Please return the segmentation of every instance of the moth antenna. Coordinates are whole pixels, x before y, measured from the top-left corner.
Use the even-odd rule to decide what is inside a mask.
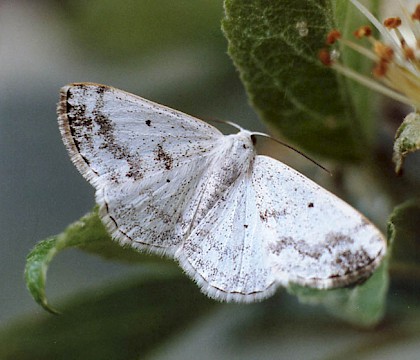
[[[267,134],[259,132],[252,132],[253,135],[257,135],[265,137],[270,139],[294,151],[313,163],[329,174],[331,176],[333,175],[332,172],[310,157],[299,150],[290,145],[275,138]]]
[[[241,131],[246,130],[237,124],[230,121],[215,119],[207,119],[208,121],[213,122],[224,124],[230,125],[231,126]]]
[[[292,146],[273,137],[267,134],[260,132],[252,132],[252,135],[257,135],[272,139],[274,141],[294,151],[313,163],[329,174],[331,176],[333,175],[332,172],[313,159],[297,149]],[[241,131],[246,130],[237,124],[230,121],[215,119],[208,119],[208,121],[225,124],[229,125]]]

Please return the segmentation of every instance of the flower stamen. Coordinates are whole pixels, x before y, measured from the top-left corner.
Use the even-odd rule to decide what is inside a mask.
[[[399,27],[402,23],[401,18],[397,17],[392,17],[384,20],[384,26],[389,29],[395,29]]]
[[[405,10],[403,21],[400,17],[390,17],[384,20],[383,25],[362,5],[356,0],[350,0],[370,21],[382,35],[383,40],[376,39],[372,34],[371,26],[362,26],[355,31],[354,35],[357,40],[366,39],[371,47],[359,44],[352,40],[344,39],[338,30],[333,30],[327,35],[326,43],[329,48],[321,50],[318,56],[322,62],[344,75],[372,89],[403,103],[420,108],[420,59],[417,54],[416,49],[409,45],[400,28],[406,19],[417,42],[416,47],[420,47],[420,36],[416,36],[420,31],[420,3],[411,15]],[[337,43],[354,50],[372,61],[374,65],[372,72],[372,78],[363,75],[341,63],[338,59],[332,58],[330,48]]]
[[[420,20],[420,4],[418,5],[417,5],[415,10],[412,14],[411,18],[413,19],[411,20]]]

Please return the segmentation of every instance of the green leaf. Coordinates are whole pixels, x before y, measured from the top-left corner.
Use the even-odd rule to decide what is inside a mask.
[[[395,164],[395,171],[398,175],[402,173],[404,161],[406,156],[410,153],[420,150],[420,114],[416,113],[411,113],[406,116],[403,122],[397,130],[395,138],[394,147],[393,160]]]
[[[124,261],[137,262],[164,261],[159,258],[138,252],[131,248],[124,248],[110,238],[98,215],[97,208],[95,210],[69,226],[62,234],[51,237],[38,243],[28,256],[25,269],[25,278],[27,286],[35,301],[48,311],[55,313],[57,312],[48,303],[45,291],[47,270],[50,263],[57,253],[68,248],[77,248],[100,255],[106,258],[118,259]]]
[[[388,235],[393,244],[393,260],[392,264],[397,262],[406,264],[410,264],[419,266],[420,262],[420,230],[419,226],[420,212],[420,199],[414,199],[397,206],[393,211],[388,222]]]
[[[319,290],[293,285],[287,291],[297,296],[300,302],[306,304],[323,305],[329,313],[354,325],[361,327],[371,327],[377,324],[383,318],[385,311],[386,297],[389,284],[388,268],[389,256],[387,256],[380,266],[370,278],[362,284],[352,287],[327,290]]]
[[[62,305],[63,313],[58,316],[40,316],[28,319],[0,332],[0,358],[4,360],[47,359],[93,359],[97,360],[106,359],[118,360],[129,359],[143,359],[165,341],[185,330],[190,323],[218,304],[201,294],[197,286],[179,271],[174,272],[172,267],[161,265],[154,267],[153,272],[139,274],[136,278],[110,287],[96,289],[87,293],[77,295],[73,300]]]
[[[223,21],[223,29],[229,43],[228,51],[238,69],[252,104],[266,123],[307,150],[332,158],[343,160],[354,160],[360,158],[370,137],[372,119],[368,119],[372,102],[367,102],[366,89],[361,89],[363,96],[357,96],[364,101],[363,107],[353,103],[352,86],[335,73],[321,64],[317,57],[319,50],[325,46],[326,33],[336,27],[335,14],[340,14],[340,20],[348,26],[353,24],[355,9],[346,1],[306,1],[284,0],[280,1],[260,0],[225,0],[225,17]],[[364,124],[357,123],[355,116],[356,112],[364,108]],[[346,57],[345,60],[354,61],[355,57]]]
[[[49,306],[45,292],[45,283],[48,266],[52,259],[59,250],[58,246],[57,237],[51,237],[39,243],[30,253],[27,257],[27,260],[25,270],[25,279],[27,287],[36,302],[42,306],[46,310],[52,313],[58,313],[56,310]]]

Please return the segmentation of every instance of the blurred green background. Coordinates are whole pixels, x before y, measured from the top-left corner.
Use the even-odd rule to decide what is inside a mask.
[[[118,2],[110,0],[10,1],[0,2],[0,170],[1,176],[0,209],[1,234],[0,247],[0,330],[13,326],[18,318],[22,324],[30,318],[33,325],[52,317],[37,305],[26,290],[23,275],[25,257],[36,242],[58,232],[90,210],[94,203],[94,190],[80,175],[71,163],[61,141],[57,126],[55,109],[60,87],[71,82],[89,81],[111,85],[204,119],[227,119],[253,130],[264,130],[257,116],[249,106],[242,84],[226,52],[227,43],[220,29],[223,7],[222,1],[208,0],[136,0]],[[370,359],[411,359],[420,351],[418,327],[400,341],[386,342],[395,339],[395,329],[372,332],[357,329],[332,318],[319,308],[297,304],[297,300],[283,292],[260,304],[246,305],[220,305],[208,299],[204,310],[192,307],[191,322],[157,342],[161,347],[147,354],[152,359],[291,359],[350,358],[356,351]],[[47,293],[53,303],[58,303],[68,295],[91,291],[100,297],[109,284],[123,283],[127,279],[133,280],[145,272],[143,267],[105,261],[85,253],[71,250],[60,254],[49,270]],[[381,223],[389,213],[389,204],[379,201],[376,205]],[[187,278],[181,285],[196,297],[203,297]],[[57,347],[57,338],[52,330],[43,346]],[[414,299],[406,298],[406,307],[412,306]],[[393,296],[397,298],[405,297],[403,292],[396,292]],[[398,316],[410,318],[413,313],[402,313]],[[386,135],[383,142],[391,142],[391,137]],[[418,181],[418,172],[410,178]],[[118,301],[112,307],[118,313]],[[89,359],[103,358],[92,354]]]

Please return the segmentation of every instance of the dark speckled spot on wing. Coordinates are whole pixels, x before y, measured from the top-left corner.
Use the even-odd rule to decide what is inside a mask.
[[[173,160],[172,156],[170,156],[168,152],[164,151],[164,150],[161,144],[158,144],[154,153],[155,153],[155,160],[159,162],[163,163],[165,169],[167,170],[171,170],[173,166]]]

